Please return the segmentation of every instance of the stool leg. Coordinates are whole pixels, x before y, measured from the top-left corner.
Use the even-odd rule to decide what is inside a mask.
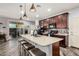
[[[29,52],[29,56],[33,56],[30,54]]]
[[[26,54],[26,50],[24,48],[23,52],[24,50],[23,54],[24,52],[24,57]]]
[[[29,52],[27,50],[26,55],[29,56]]]
[[[29,56],[29,55],[28,51],[24,49],[24,56]]]
[[[21,44],[19,42],[18,46],[19,54],[21,57]]]
[[[22,56],[23,55],[22,51],[23,53],[23,49],[21,43],[18,44],[19,55]]]
[[[25,52],[26,52],[24,48],[23,47],[22,45],[22,56],[25,56]]]

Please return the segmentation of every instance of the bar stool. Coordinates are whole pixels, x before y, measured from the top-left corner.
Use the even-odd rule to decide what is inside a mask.
[[[18,47],[20,56],[24,55],[23,54],[23,49],[22,44],[26,44],[29,43],[25,40],[21,39],[17,41],[19,42]]]
[[[35,46],[29,43],[27,44],[22,44],[24,51],[23,49],[24,53],[24,56],[29,56],[29,50],[35,48]]]
[[[32,48],[34,49],[29,50],[30,56],[46,56],[46,53],[37,48]]]

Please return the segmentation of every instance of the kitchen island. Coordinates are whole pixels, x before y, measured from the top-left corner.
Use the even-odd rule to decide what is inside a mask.
[[[59,43],[62,39],[54,37],[44,36],[43,35],[33,36],[29,34],[25,34],[27,35],[21,35],[25,40],[34,45],[36,45],[34,46],[40,49],[45,52],[47,56],[59,56],[60,54],[60,47]]]

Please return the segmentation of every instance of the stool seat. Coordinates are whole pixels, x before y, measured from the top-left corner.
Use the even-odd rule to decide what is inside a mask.
[[[46,53],[37,48],[32,48],[34,49],[29,50],[29,53],[33,56],[46,56]]]
[[[21,44],[28,44],[28,42],[26,41],[21,41]]]
[[[21,41],[26,41],[22,38],[17,40],[20,42]]]
[[[22,45],[24,48],[24,49],[29,50],[33,48],[35,48],[35,46],[29,43],[26,43]]]
[[[22,44],[24,44],[29,43],[25,40],[20,40],[18,41]]]

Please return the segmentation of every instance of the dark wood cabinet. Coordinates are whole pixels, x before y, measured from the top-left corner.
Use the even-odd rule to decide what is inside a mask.
[[[53,43],[52,46],[52,55],[55,56],[60,56],[60,46],[59,42],[55,42],[57,43]]]
[[[44,21],[43,20],[39,21],[39,23],[40,27],[44,27],[43,26]]]
[[[56,16],[55,20],[56,18],[56,23],[57,29],[67,29],[68,28],[67,23],[68,25],[68,14],[67,13],[60,15]]]
[[[60,46],[63,47],[68,47],[68,36],[60,35],[51,35],[51,37],[57,37],[63,39],[63,40],[59,42]]]
[[[67,29],[68,27],[68,13],[64,13],[53,17],[48,18],[48,19],[41,20],[39,21],[39,25],[43,27],[44,26],[48,27],[49,23],[50,24],[56,23],[56,28],[59,29]]]

